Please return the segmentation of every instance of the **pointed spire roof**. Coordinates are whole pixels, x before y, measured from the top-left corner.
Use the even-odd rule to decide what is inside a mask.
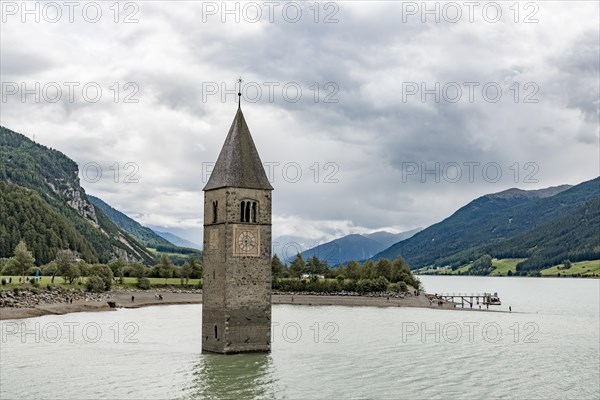
[[[203,190],[206,191],[219,188],[228,187],[273,190],[273,188],[270,184],[240,107],[238,107],[236,114],[224,144],[222,148],[208,182]]]

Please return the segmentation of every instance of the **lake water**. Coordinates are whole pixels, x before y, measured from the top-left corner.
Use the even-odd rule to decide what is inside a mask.
[[[20,321],[2,321],[0,347],[0,399],[78,398],[195,398],[218,399],[226,398],[337,399],[345,398],[392,399],[402,398],[419,399],[509,398],[600,399],[600,280],[422,276],[427,292],[457,293],[498,292],[503,301],[502,310],[512,307],[513,313],[483,312],[406,308],[337,307],[277,305],[273,307],[273,346],[271,354],[222,355],[201,354],[201,305],[164,306],[99,313],[80,313],[58,316],[48,316]]]

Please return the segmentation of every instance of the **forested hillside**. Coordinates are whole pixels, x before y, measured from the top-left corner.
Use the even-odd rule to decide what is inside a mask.
[[[517,265],[517,271],[525,271],[538,270],[562,263],[565,260],[576,261],[600,259],[600,198],[596,198],[563,216],[540,226],[525,233],[483,249],[482,251],[497,258],[528,258]]]
[[[582,226],[570,224],[572,233],[569,241],[559,239],[560,235],[554,224],[565,223],[561,218],[571,221],[578,212],[583,212],[587,203],[592,202],[600,196],[600,177],[570,188],[565,187],[534,191],[510,190],[480,197],[460,209],[442,222],[435,224],[420,232],[411,238],[400,242],[376,255],[374,259],[385,258],[392,259],[398,256],[404,257],[414,269],[430,265],[440,265],[462,266],[489,252],[491,256],[532,257],[523,267],[535,269],[542,265],[551,265],[555,258],[569,253],[572,244],[582,244],[580,255],[587,254],[591,245],[586,233],[599,225],[592,224]],[[543,243],[548,243],[547,249],[542,251]],[[509,243],[505,241],[511,238],[515,239]]]
[[[19,229],[7,229],[9,221],[25,223],[24,216],[27,211],[29,217],[39,220],[44,217],[31,215],[35,211],[45,212],[38,207],[30,207],[26,210],[17,207],[19,199],[23,197],[23,192],[15,189],[15,185],[35,191],[41,201],[51,208],[63,220],[62,227],[66,224],[83,238],[86,244],[81,243],[81,238],[75,240],[76,234],[62,240],[74,240],[73,244],[69,243],[69,247],[78,246],[82,249],[81,256],[89,262],[106,262],[116,257],[153,263],[155,257],[141,245],[111,222],[101,210],[96,208],[88,199],[85,192],[79,183],[77,164],[60,152],[35,143],[24,136],[0,126],[0,181],[14,184],[5,186],[4,201],[13,205],[10,210],[3,215],[0,225],[5,226],[6,235],[4,240],[8,243],[17,243],[22,238],[28,240],[32,238],[31,227]],[[42,257],[37,263],[46,263],[58,249],[54,246],[58,243],[51,240],[42,245],[41,241],[26,244],[31,248],[39,246],[38,252]],[[11,256],[14,249],[9,250],[10,244],[1,244],[0,258]],[[38,226],[32,225],[38,235],[44,235],[44,225]],[[29,231],[29,239],[23,235]]]
[[[54,259],[59,249],[70,249],[79,253],[86,259],[96,262],[97,258],[95,250],[67,219],[42,200],[38,193],[0,180],[0,242],[0,254],[6,257],[12,254],[20,239],[24,239],[39,265],[46,263]]]

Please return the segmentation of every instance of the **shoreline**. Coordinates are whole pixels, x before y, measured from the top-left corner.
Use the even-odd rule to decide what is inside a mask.
[[[0,307],[0,320],[33,318],[48,315],[60,315],[81,312],[91,312],[114,311],[120,308],[138,308],[151,306],[193,304],[202,304],[202,293],[162,292],[153,291],[133,292],[116,291],[107,293],[104,300],[76,300],[72,303],[61,302],[57,303],[40,304],[33,307]],[[495,312],[505,312],[501,310],[461,308],[454,307],[458,303],[444,302],[440,305],[428,299],[433,296],[425,293],[418,296],[409,295],[403,298],[397,297],[351,296],[332,295],[294,294],[272,294],[272,305],[336,306],[358,307],[362,306],[377,307],[411,307],[448,310]],[[116,308],[109,307],[108,301],[116,302]],[[163,300],[158,300],[155,293],[159,293],[163,296]],[[134,302],[130,299],[134,295]]]
[[[555,275],[529,276],[520,276],[512,275],[514,276],[502,275],[470,275],[448,274],[414,274],[415,277],[424,276],[433,276],[456,277],[470,277],[479,278],[483,277],[496,278],[533,278],[537,279],[542,278],[557,278],[580,279],[600,279],[600,276],[581,276],[563,275],[559,276]]]

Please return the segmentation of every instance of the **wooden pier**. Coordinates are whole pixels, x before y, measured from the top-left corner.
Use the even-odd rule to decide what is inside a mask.
[[[472,309],[474,305],[485,305],[487,309],[491,305],[502,305],[497,293],[489,293],[469,294],[465,293],[453,294],[438,294],[436,293],[434,297],[441,300],[451,302],[457,304],[461,304],[463,309],[467,303]]]

